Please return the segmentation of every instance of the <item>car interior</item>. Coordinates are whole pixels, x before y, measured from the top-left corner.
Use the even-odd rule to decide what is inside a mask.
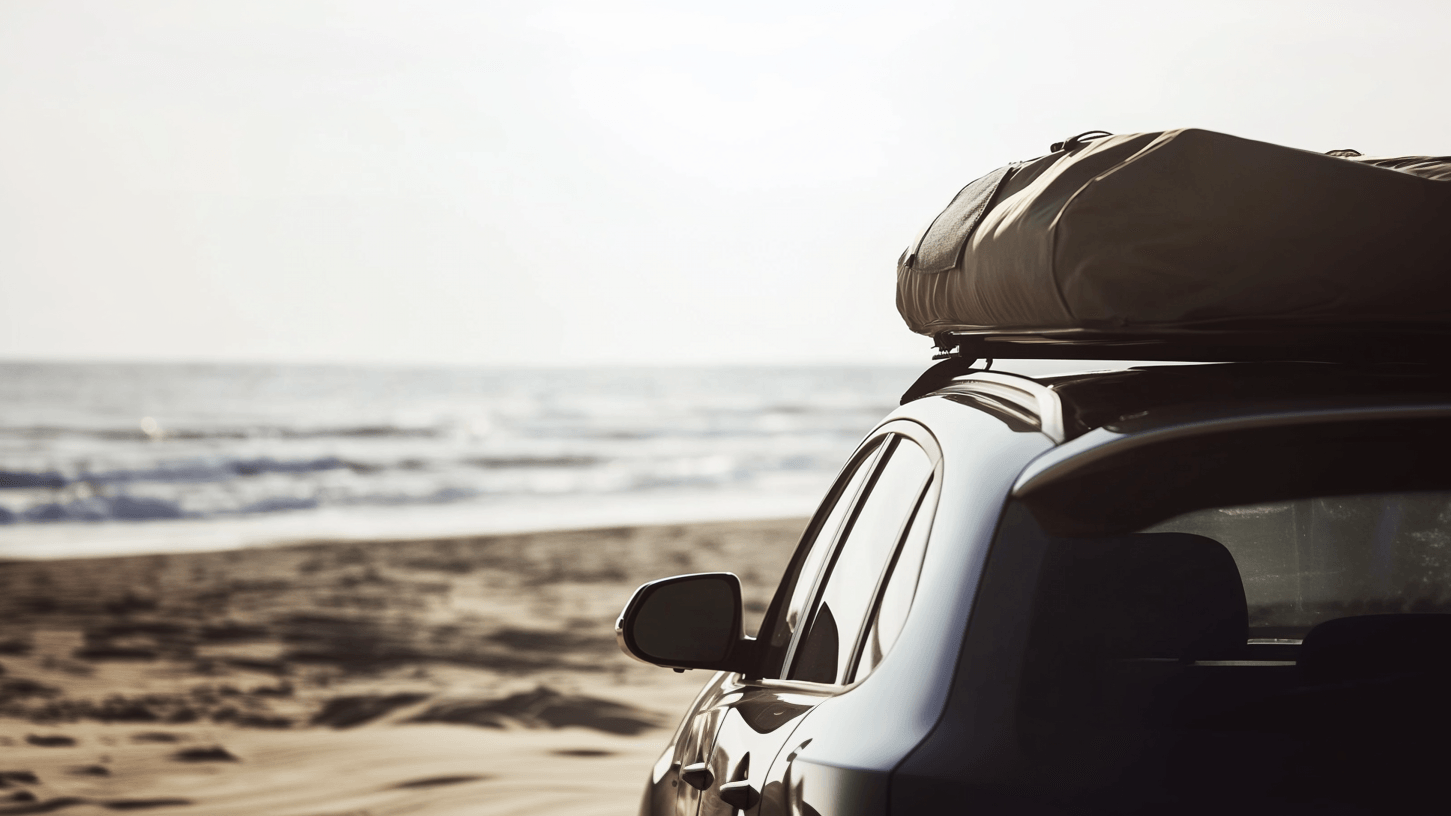
[[[1451,671],[1451,598],[1445,594],[1451,572],[1451,537],[1440,531],[1451,514],[1451,492],[1419,492],[1324,497],[1194,511],[1132,535],[1047,539],[1038,571],[1018,698],[1019,735],[1026,755],[1061,789],[1122,803],[1121,785],[1130,778],[1142,795],[1207,800],[1240,799],[1389,806],[1433,799],[1446,755],[1443,736],[1451,715],[1445,692]]]

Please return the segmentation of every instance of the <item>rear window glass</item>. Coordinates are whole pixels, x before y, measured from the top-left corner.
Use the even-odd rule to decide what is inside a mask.
[[[1451,492],[1417,492],[1325,497],[1208,509],[1187,513],[1145,530],[1149,532],[1183,532],[1206,536],[1223,544],[1231,553],[1240,572],[1249,609],[1251,634],[1258,637],[1299,636],[1319,622],[1353,615],[1451,611]]]

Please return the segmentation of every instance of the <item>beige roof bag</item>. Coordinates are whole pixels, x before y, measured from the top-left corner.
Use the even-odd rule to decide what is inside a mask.
[[[898,265],[897,308],[913,331],[931,336],[946,332],[1089,330],[1144,333],[1202,328],[1290,329],[1447,323],[1451,318],[1451,157],[1365,158],[1349,150],[1326,155],[1200,130],[1182,130],[1070,140],[1050,156],[1000,169],[968,185],[903,254]]]

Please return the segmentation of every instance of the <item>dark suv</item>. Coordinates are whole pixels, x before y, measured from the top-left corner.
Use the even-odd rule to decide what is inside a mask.
[[[1451,812],[1451,705],[1451,379],[1438,366],[1311,363],[1233,363],[1159,366],[1035,379],[950,365],[920,386],[862,442],[812,519],[754,639],[743,634],[740,585],[729,573],[680,576],[643,585],[622,613],[616,632],[626,653],[659,666],[715,671],[650,774],[643,814],[1356,813]]]

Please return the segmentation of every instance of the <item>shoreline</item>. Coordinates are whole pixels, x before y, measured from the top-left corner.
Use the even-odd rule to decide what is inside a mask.
[[[488,508],[464,506],[309,511],[302,515],[284,514],[222,519],[184,519],[149,521],[58,522],[0,525],[0,561],[78,559],[217,552],[240,549],[289,547],[321,543],[363,543],[376,540],[423,540],[563,532],[596,529],[803,518],[811,515],[826,488],[767,497],[752,494],[672,493],[646,497],[593,497],[563,502],[547,498]]]
[[[614,646],[613,620],[635,587],[648,580],[686,572],[730,570],[743,577],[749,632],[758,620],[806,522],[797,518],[634,526],[461,537],[318,542],[223,551],[0,562],[0,743],[6,754],[3,785],[0,815],[24,804],[7,796],[33,795],[29,808],[75,799],[75,808],[127,809],[154,800],[180,816],[245,812],[300,816],[339,812],[443,814],[461,812],[591,813],[635,808],[650,766],[706,674],[678,674],[629,660]]]

